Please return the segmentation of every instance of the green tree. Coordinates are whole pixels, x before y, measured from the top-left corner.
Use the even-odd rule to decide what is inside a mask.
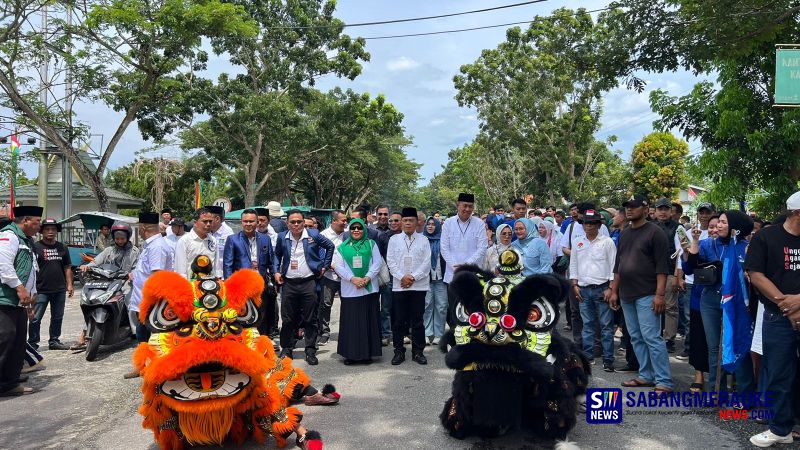
[[[654,132],[645,137],[633,147],[631,158],[633,177],[633,184],[632,189],[635,193],[642,194],[653,200],[662,197],[676,199],[680,189],[684,187],[687,181],[685,163],[685,159],[688,154],[688,144],[667,132]]]
[[[536,17],[526,31],[516,28],[508,30],[506,40],[495,49],[484,50],[476,62],[461,67],[461,74],[454,78],[459,105],[476,108],[481,122],[481,142],[483,147],[494,154],[493,161],[502,160],[504,154],[526,161],[529,170],[519,179],[538,179],[529,193],[552,202],[564,195],[573,199],[581,195],[581,180],[585,180],[606,148],[596,142],[593,136],[598,129],[602,108],[600,100],[602,93],[618,85],[618,67],[623,67],[627,59],[627,53],[609,44],[606,26],[595,23],[587,10],[558,9],[550,17]]]
[[[140,198],[145,199],[142,211],[159,211],[164,207],[170,207],[176,216],[189,218],[194,209],[195,180],[204,179],[204,203],[211,202],[215,197],[229,195],[228,186],[230,186],[229,173],[211,164],[200,155],[176,160],[161,158],[138,158],[132,163],[107,172],[104,182],[107,186]],[[160,188],[156,185],[159,181],[164,185]]]
[[[385,201],[398,198],[399,192],[411,188],[416,184],[419,164],[408,161],[402,148],[411,142],[403,134],[402,121],[403,115],[381,95],[371,100],[369,94],[359,94],[351,90],[343,91],[337,88],[326,94],[314,91],[309,93],[313,98],[303,110],[306,133],[295,142],[309,149],[318,149],[313,157],[301,158],[294,168],[293,190],[304,198],[310,205],[345,208],[376,198]]]
[[[622,159],[620,152],[605,151],[601,159],[595,164],[591,174],[586,177],[580,190],[582,199],[594,199],[600,205],[619,207],[629,197],[630,189],[630,181],[632,176],[630,164]]]
[[[200,149],[221,166],[236,171],[238,175],[231,179],[243,196],[245,204],[252,205],[267,184],[282,185],[285,196],[293,179],[289,174],[298,162],[312,158],[324,148],[299,145],[309,132],[308,123],[301,113],[311,94],[308,90],[320,76],[334,75],[353,79],[361,72],[359,61],[369,59],[362,39],[353,39],[343,33],[344,23],[334,17],[335,2],[331,0],[291,0],[283,3],[270,0],[234,0],[260,25],[256,36],[226,36],[210,40],[215,53],[229,55],[231,63],[239,73],[234,75],[222,74],[214,84],[209,80],[198,80],[185,105],[210,118],[193,126],[186,121],[181,123],[188,128],[181,133],[184,149]]]
[[[187,1],[183,0],[97,0],[82,2],[56,2],[41,0],[21,0],[7,3],[0,18],[0,103],[16,112],[13,119],[30,130],[36,130],[66,156],[72,166],[94,191],[102,210],[108,210],[108,199],[103,188],[103,178],[109,159],[129,126],[136,121],[144,138],[162,138],[173,130],[178,118],[189,120],[192,110],[181,107],[182,99],[192,83],[191,72],[205,69],[207,55],[201,49],[201,39],[255,35],[256,27],[242,7],[220,0]],[[74,116],[71,105],[81,101],[100,103],[123,114],[94,172],[79,159],[78,149],[82,139],[91,134],[91,127]],[[50,20],[46,29],[42,30],[31,25],[31,19],[48,10]],[[51,70],[45,79],[29,76],[47,64]],[[49,93],[50,102],[44,103],[39,94],[43,89]],[[69,82],[72,89],[61,92]],[[72,13],[72,23],[65,20]]]
[[[800,42],[800,6],[793,0],[756,0],[745,2],[722,0],[623,0],[618,2],[619,8],[603,16],[602,21],[607,24],[618,45],[630,48],[633,56],[622,71],[628,73],[638,70],[657,72],[681,68],[716,76],[718,83],[700,82],[689,94],[678,97],[661,90],[651,93],[651,107],[662,116],[656,125],[663,130],[677,128],[688,138],[698,138],[705,150],[696,162],[699,173],[710,182],[710,198],[727,203],[728,199],[742,203],[755,193],[759,198],[759,212],[768,215],[780,211],[786,198],[797,189],[800,178],[800,111],[773,108],[775,43]]]

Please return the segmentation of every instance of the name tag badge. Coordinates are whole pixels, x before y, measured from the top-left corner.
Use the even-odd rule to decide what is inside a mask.
[[[359,269],[363,268],[363,261],[362,256],[358,255],[360,256],[354,256],[353,259],[353,269]]]
[[[298,265],[298,260],[291,260],[290,263],[290,269],[293,270],[298,270],[299,264]]]
[[[412,269],[412,262],[413,260],[411,256],[405,256],[403,260],[404,265],[404,269],[406,273],[410,273]]]
[[[466,240],[462,239],[460,239],[458,245],[458,250],[462,252],[463,252],[467,250],[467,244]]]

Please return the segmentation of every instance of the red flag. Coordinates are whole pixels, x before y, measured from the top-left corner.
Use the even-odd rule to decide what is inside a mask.
[[[696,194],[690,186],[688,189],[688,197],[690,201],[691,201],[695,200],[696,196]]]

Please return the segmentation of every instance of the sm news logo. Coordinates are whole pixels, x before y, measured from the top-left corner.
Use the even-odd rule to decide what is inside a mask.
[[[622,422],[622,390],[618,388],[592,388],[587,390],[587,400],[586,415],[587,423],[592,424],[613,424]]]

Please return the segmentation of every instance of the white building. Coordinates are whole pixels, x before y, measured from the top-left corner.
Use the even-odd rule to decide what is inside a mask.
[[[59,219],[63,219],[62,190],[62,158],[54,156],[50,156],[47,166],[47,202],[45,216]],[[73,168],[72,173],[72,184],[71,209],[72,214],[84,211],[94,211],[99,210],[99,203],[91,188],[81,179]],[[109,211],[116,213],[121,209],[133,209],[140,208],[144,201],[138,198],[110,188],[105,188],[106,193],[109,199]],[[38,198],[38,178],[33,184],[17,186],[15,193],[15,198],[17,205],[39,205]],[[82,161],[93,171],[97,168],[87,152],[80,152]],[[0,189],[0,198],[7,204],[9,200],[9,188]],[[1,216],[4,210],[0,209]]]

